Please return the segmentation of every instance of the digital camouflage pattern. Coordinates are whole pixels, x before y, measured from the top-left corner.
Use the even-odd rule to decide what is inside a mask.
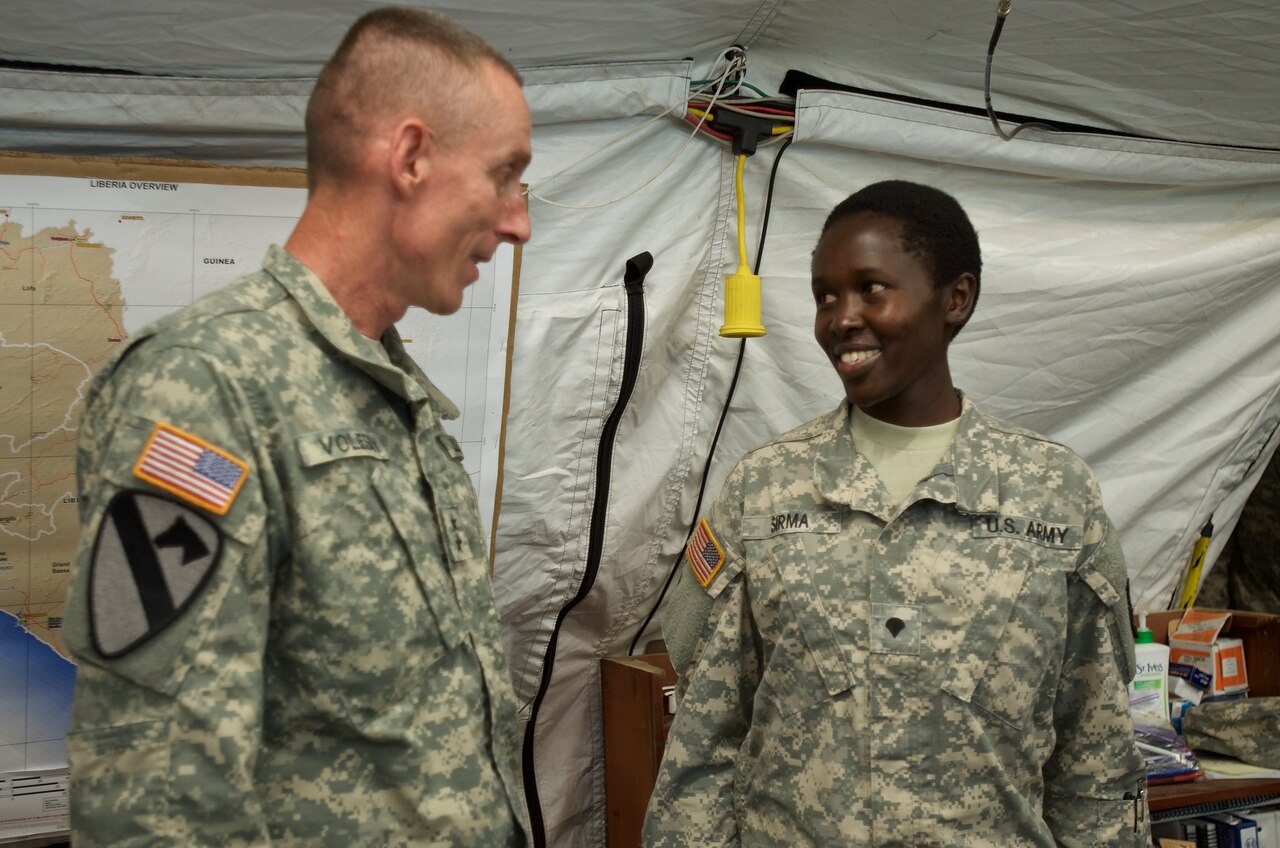
[[[1187,710],[1182,717],[1182,736],[1187,745],[1194,749],[1227,755],[1264,768],[1274,768],[1280,761],[1280,697],[1273,696],[1221,701],[1207,700]]]
[[[850,437],[848,404],[749,453],[733,471],[708,517],[728,560],[705,591],[684,568],[664,631],[681,684],[679,704],[645,826],[645,844],[654,848],[685,846],[1147,846],[1144,764],[1134,745],[1125,685],[1134,667],[1123,564],[1092,474],[1073,453],[1043,437],[989,418],[965,399],[954,445],[899,509]]]
[[[273,247],[263,268],[142,331],[103,370],[90,388],[78,455],[84,533],[64,629],[80,665],[71,734],[71,822],[76,846],[512,846],[525,844],[517,784],[515,707],[500,643],[475,495],[456,443],[439,422],[458,413],[405,354],[393,327],[379,343],[362,338],[318,280],[281,248]],[[108,660],[94,649],[87,601],[94,541],[107,504],[121,490],[165,494],[132,475],[132,468],[156,422],[164,421],[248,463],[249,477],[225,515],[205,514],[222,535],[223,552],[202,589],[176,621],[122,655]]]

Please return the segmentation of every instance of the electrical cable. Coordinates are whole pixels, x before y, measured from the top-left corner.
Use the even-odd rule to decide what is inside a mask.
[[[636,194],[652,183],[667,170],[680,156],[698,133],[706,119],[700,118],[689,135],[680,147],[659,169],[643,182],[626,193],[606,201],[592,204],[566,204],[541,196],[530,187],[526,191],[527,196],[547,204],[561,208],[584,210],[601,208],[619,202]],[[617,138],[578,161],[575,165],[615,142],[634,133],[628,133]],[[674,106],[640,127],[637,131],[674,110]],[[719,92],[717,91],[711,101],[713,105]],[[558,176],[569,168],[565,168],[553,176]],[[550,180],[543,180],[544,184]]]
[[[751,84],[745,82],[741,82],[739,87],[745,87],[750,89],[762,97],[767,96],[765,92],[759,88]]]
[[[987,114],[997,134],[1005,141],[1009,141],[1025,129],[1034,128],[1056,133],[1056,128],[1046,123],[1032,121],[1019,124],[1011,132],[1006,133],[1001,126],[992,106],[991,95],[991,73],[995,48],[1004,25],[1005,19],[1011,10],[1012,0],[998,0],[996,12],[997,18],[987,49],[984,80],[984,96]]]
[[[755,118],[779,122],[762,139],[749,139],[748,153],[754,152],[755,147],[776,143],[794,132],[794,98],[767,95],[761,89],[744,81],[747,68],[746,49],[739,45],[733,45],[718,58],[709,78],[692,82],[681,120],[693,126],[693,130],[680,147],[657,171],[629,191],[605,201],[587,204],[573,204],[550,199],[541,193],[548,184],[597,154],[642,131],[651,124],[675,111],[675,105],[637,127],[618,135],[525,190],[526,197],[560,208],[585,210],[602,208],[629,198],[650,185],[680,157],[696,135],[701,133],[720,142],[740,144],[745,140],[736,134],[707,125],[716,122],[715,114],[718,108]],[[738,96],[743,87],[761,95],[757,98]]]
[[[699,86],[691,94],[691,99],[710,94],[707,110],[707,116],[722,97],[730,96],[738,91],[742,84],[740,77],[746,72],[745,50],[736,44],[717,60],[717,68],[720,61],[726,62],[724,71],[710,79],[690,84]],[[631,197],[652,183],[676,161],[703,127],[707,117],[701,117],[694,125],[693,131],[677,151],[649,178],[625,194],[603,202],[591,204],[570,204],[554,201],[541,195],[531,186],[525,190],[526,196],[555,207],[582,210],[601,208]],[[539,182],[539,189],[583,162],[619,142],[636,134],[651,124],[672,113],[679,106],[684,106],[687,114],[687,104],[676,104],[637,127],[620,134]],[[686,113],[681,119],[689,120]],[[711,130],[706,130],[706,134],[712,134]],[[709,88],[714,82],[714,89]]]
[[[731,135],[706,127],[705,124],[699,127],[696,127],[696,131],[699,131],[718,140],[731,142],[733,137]],[[686,115],[685,120],[689,123],[697,123],[690,117]]]
[[[745,210],[743,180],[746,161],[748,157],[744,154],[738,154],[735,169],[735,192],[737,212],[737,236],[739,265],[745,267],[747,263],[747,258],[745,228]]]
[[[628,655],[634,655],[639,641],[649,626],[661,605],[684,558],[684,551],[696,527],[696,523],[701,514],[703,501],[710,470],[718,443],[738,382],[745,356],[746,338],[741,338],[734,371],[703,468],[694,507],[694,524],[688,528],[685,541],[671,566],[657,598],[644,619],[628,649]],[[759,242],[753,272],[757,274],[761,268],[777,174],[783,155],[792,143],[792,137],[784,140],[775,157],[771,170],[763,210]],[[745,262],[745,241],[742,237],[744,226],[740,217],[739,222],[740,246],[740,258]],[[739,159],[740,166],[745,157]],[[741,193],[740,181],[737,189]],[[739,201],[739,211],[743,207]]]
[[[759,146],[764,146],[778,142],[794,133],[794,106],[790,109],[747,105],[741,100],[734,100],[732,105],[723,101],[713,107],[705,103],[690,101],[683,119],[692,124],[694,115],[702,122],[697,131],[718,141],[732,144],[735,153],[746,152],[749,156]],[[775,126],[765,126],[771,122],[776,122]]]
[[[784,116],[790,119],[794,119],[794,108],[784,109],[762,105],[758,106],[737,101],[722,101],[718,107],[722,110],[736,112],[744,114],[766,114]]]
[[[739,89],[744,87],[753,91],[758,95],[762,97],[768,97],[768,95],[761,89],[756,86],[744,81],[736,81]],[[706,84],[715,80],[699,80],[692,83],[694,85]]]
[[[653,123],[665,117],[678,107],[674,105],[635,128],[625,131],[617,135],[602,145],[593,149],[578,159],[574,161],[540,181],[540,186],[551,182],[556,178],[587,160],[617,143],[635,135]]]
[[[795,101],[793,97],[768,95],[759,88],[744,82],[747,65],[745,48],[735,45],[726,55],[726,68],[732,88],[726,91],[717,103],[710,103],[699,97],[699,91],[691,92],[683,119],[691,124],[693,115],[702,123],[694,129],[717,141],[731,144],[735,155],[744,153],[750,157],[760,145],[775,143],[794,133]],[[742,96],[738,93],[745,88],[755,93],[756,97]]]

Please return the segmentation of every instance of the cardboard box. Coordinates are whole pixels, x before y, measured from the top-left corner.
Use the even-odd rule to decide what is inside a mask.
[[[1212,680],[1212,675],[1203,671],[1199,668],[1182,662],[1176,663],[1170,662],[1168,672],[1168,687],[1172,713],[1172,703],[1179,701],[1186,701],[1193,705],[1199,704],[1210,687]]]
[[[1249,696],[1280,696],[1280,615],[1217,609],[1201,611],[1228,614],[1230,618],[1221,631],[1221,635],[1240,640],[1248,663]],[[1156,641],[1167,644],[1169,628],[1181,621],[1183,610],[1147,613],[1148,624]]]
[[[1226,612],[1191,610],[1186,613],[1176,627],[1168,630],[1168,642],[1170,649],[1170,665],[1180,664],[1194,667],[1210,677],[1209,684],[1204,691],[1205,697],[1216,697],[1248,691],[1248,684],[1244,647],[1242,639],[1221,635],[1233,616]],[[1198,698],[1190,691],[1179,688],[1177,694],[1198,702]]]

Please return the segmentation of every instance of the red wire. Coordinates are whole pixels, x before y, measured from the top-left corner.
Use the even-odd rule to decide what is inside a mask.
[[[794,117],[795,113],[794,109],[788,110],[764,106],[758,106],[742,104],[734,104],[735,108],[744,109],[750,111],[783,116]]]
[[[727,141],[732,141],[732,136],[712,129],[704,121],[699,130],[719,139]],[[682,118],[687,122],[695,126],[700,122],[697,118],[687,113]]]
[[[795,113],[794,109],[789,110],[772,107],[733,103],[735,108],[742,109],[749,111],[782,116],[790,118],[794,118]],[[701,108],[705,110],[707,103],[692,101],[688,104],[695,108]]]

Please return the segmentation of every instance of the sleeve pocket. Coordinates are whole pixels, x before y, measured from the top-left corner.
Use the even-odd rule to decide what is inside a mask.
[[[1046,797],[1045,816],[1057,844],[1069,848],[1146,848],[1150,843],[1148,807],[1144,793],[1137,795],[1126,793],[1129,797]]]
[[[166,721],[148,721],[116,726],[99,727],[70,731],[66,740],[69,759],[72,765],[70,800],[71,819],[78,845],[80,837],[92,834],[92,845],[143,844],[164,828],[161,819],[166,815],[170,759]]]

